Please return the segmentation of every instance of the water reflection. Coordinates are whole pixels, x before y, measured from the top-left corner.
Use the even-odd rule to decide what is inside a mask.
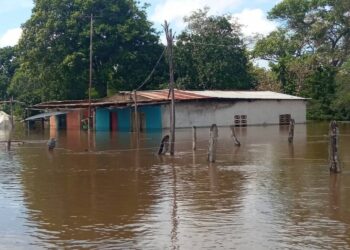
[[[13,224],[7,223],[8,227],[0,227],[1,234],[16,229],[23,239],[20,245],[24,247],[60,248],[175,249],[209,249],[216,248],[231,249],[283,248],[304,249],[313,248],[344,249],[350,247],[350,175],[347,151],[350,147],[347,137],[350,133],[350,125],[341,125],[340,148],[344,172],[340,175],[329,175],[327,163],[327,124],[312,124],[308,125],[296,125],[293,144],[288,144],[288,129],[275,126],[237,128],[236,133],[242,147],[236,147],[230,137],[230,128],[219,128],[217,163],[207,164],[207,153],[209,129],[197,129],[197,150],[192,152],[191,129],[177,130],[176,154],[174,158],[156,154],[161,139],[167,131],[140,134],[138,138],[134,133],[87,133],[83,131],[57,131],[55,135],[58,141],[57,149],[49,153],[44,143],[27,144],[14,148],[10,153],[0,152],[0,209],[3,214],[11,214],[11,207],[7,205],[9,201],[21,208],[14,215],[16,219]],[[34,133],[24,139],[44,141],[53,135],[46,131],[42,133]],[[8,237],[0,240],[0,245],[12,246]]]
[[[83,241],[91,238],[100,239],[107,238],[116,241],[126,238],[130,239],[134,237],[133,223],[137,223],[141,211],[145,212],[155,200],[154,194],[157,181],[151,172],[139,170],[140,166],[139,157],[132,158],[130,154],[120,153],[103,153],[96,151],[88,153],[85,145],[74,136],[70,137],[59,134],[60,149],[50,152],[44,149],[38,150],[30,148],[19,149],[24,163],[22,175],[22,180],[25,203],[28,208],[31,222],[38,224],[38,232],[46,234],[45,240],[49,242],[53,240],[67,241],[74,245],[79,245]],[[106,134],[99,134],[93,144],[93,150],[105,149]],[[146,160],[142,164],[142,168],[147,169],[149,165]],[[139,172],[142,174],[142,179],[138,178]]]

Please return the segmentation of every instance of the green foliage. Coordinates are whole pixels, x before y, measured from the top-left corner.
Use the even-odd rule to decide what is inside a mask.
[[[11,89],[21,100],[25,100],[31,103],[50,100],[75,99],[82,99],[86,97],[89,80],[90,15],[94,15],[93,28],[93,85],[97,97],[104,97],[107,93],[107,87],[112,91],[133,89],[141,82],[151,70],[153,65],[164,48],[158,43],[159,39],[147,18],[145,8],[139,8],[135,2],[131,0],[110,1],[106,0],[92,0],[88,1],[74,0],[37,0],[33,9],[31,18],[23,26],[23,34],[19,43],[20,59],[20,66],[12,82]]]
[[[36,81],[34,76],[29,76],[29,71],[26,71],[18,70],[11,80],[11,85],[9,86],[8,91],[11,95],[16,96],[16,99],[18,99],[27,104],[34,104],[38,103],[42,100],[44,100],[43,93],[40,87]]]
[[[336,98],[333,104],[333,108],[336,110],[337,114],[337,118],[340,119],[350,120],[350,60],[347,61],[347,62],[343,64],[342,68],[341,68],[336,76]]]
[[[8,94],[7,90],[10,84],[10,82],[14,74],[16,69],[18,66],[16,54],[15,49],[15,47],[3,47],[5,48],[0,48],[0,100],[3,100],[8,99]]]
[[[254,57],[258,57],[262,59],[270,61],[273,63],[279,62],[281,58],[289,58],[295,55],[300,54],[299,50],[300,46],[297,41],[292,38],[288,33],[287,29],[280,28],[275,31],[272,31],[269,35],[258,40],[256,44],[252,53]]]
[[[175,61],[176,81],[178,88],[193,89],[251,89],[253,82],[248,72],[248,59],[246,53],[245,45],[240,37],[240,27],[231,20],[229,16],[208,16],[208,9],[194,11],[191,16],[184,19],[187,24],[187,29],[178,36],[175,51]]]
[[[302,46],[302,53],[316,53],[318,56],[318,61],[324,65],[331,65],[335,67],[341,66],[347,58],[349,52],[348,48],[350,40],[350,17],[349,13],[350,7],[350,1],[346,0],[284,0],[275,6],[269,13],[269,18],[275,20],[279,20],[283,22],[294,40],[298,40]]]
[[[256,44],[253,54],[256,58],[264,59],[269,61],[272,72],[276,75],[281,84],[283,92],[291,94],[301,95],[312,98],[310,101],[308,117],[311,119],[330,119],[336,117],[350,117],[347,110],[344,105],[347,101],[345,84],[341,84],[343,78],[337,75],[344,62],[349,58],[350,30],[350,1],[346,0],[283,0],[274,7],[269,13],[269,19],[280,21],[281,27],[266,37],[259,40]],[[338,79],[338,89],[336,95],[336,79]]]
[[[335,83],[336,70],[332,67],[323,67],[325,68],[318,67],[313,73],[306,81],[306,87],[304,96],[310,97],[308,109],[308,118],[315,120],[328,120],[334,118],[335,113],[332,107],[332,103],[335,97]]]
[[[275,74],[270,70],[265,70],[267,69],[252,66],[249,71],[251,75],[255,82],[256,90],[261,91],[269,91],[280,92],[281,90],[281,86]]]
[[[286,29],[281,28],[277,30],[270,33],[269,35],[258,40],[252,53],[253,57],[268,60],[271,69],[275,74],[280,83],[283,92],[289,94],[296,94],[296,88],[295,84],[292,79],[289,78],[288,64],[298,56],[296,55],[300,55],[300,46],[297,41],[290,37]]]

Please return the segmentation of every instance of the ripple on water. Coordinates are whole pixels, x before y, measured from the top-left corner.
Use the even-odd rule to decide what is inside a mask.
[[[317,139],[306,138],[307,128],[299,125],[293,147],[287,144],[284,132],[279,127],[249,128],[238,132],[243,146],[239,148],[234,146],[230,138],[220,132],[218,158],[216,163],[207,164],[207,131],[205,131],[205,142],[198,142],[198,150],[192,153],[190,137],[191,132],[182,131],[178,136],[180,143],[175,157],[154,155],[159,141],[153,142],[148,136],[141,140],[142,148],[130,151],[134,144],[129,134],[122,139],[109,142],[109,136],[95,139],[92,152],[85,152],[85,133],[78,133],[72,142],[64,133],[59,140],[61,148],[49,154],[44,147],[31,146],[21,147],[9,153],[0,152],[0,247],[28,249],[32,248],[93,249],[292,249],[349,249],[350,202],[350,176],[345,159],[344,172],[336,177],[329,175],[325,145]],[[343,139],[339,148],[348,148],[350,144]],[[317,134],[326,134],[325,130]]]

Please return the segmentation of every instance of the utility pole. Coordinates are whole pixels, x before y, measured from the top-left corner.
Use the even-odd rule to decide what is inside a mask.
[[[89,133],[91,129],[91,120],[92,116],[91,107],[91,97],[92,79],[92,65],[93,47],[92,48],[93,40],[93,15],[91,12],[90,21],[90,58],[89,75],[89,83],[88,96],[89,100],[88,115],[88,129]]]
[[[173,38],[172,29],[169,29],[169,24],[165,20],[164,28],[166,36],[167,42],[167,48],[169,64],[169,71],[170,77],[169,88],[169,92],[171,99],[170,122],[170,155],[174,155],[175,139],[175,106],[174,85],[174,78],[173,57]]]
[[[10,108],[11,122],[11,126],[13,130],[14,127],[14,123],[13,108],[13,96],[11,96],[10,103]]]

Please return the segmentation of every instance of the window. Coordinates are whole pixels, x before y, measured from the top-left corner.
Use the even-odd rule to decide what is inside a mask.
[[[279,117],[279,124],[282,125],[289,125],[291,119],[291,115],[289,114],[281,114]]]
[[[234,125],[238,127],[243,127],[247,126],[247,115],[235,115],[234,118]]]

